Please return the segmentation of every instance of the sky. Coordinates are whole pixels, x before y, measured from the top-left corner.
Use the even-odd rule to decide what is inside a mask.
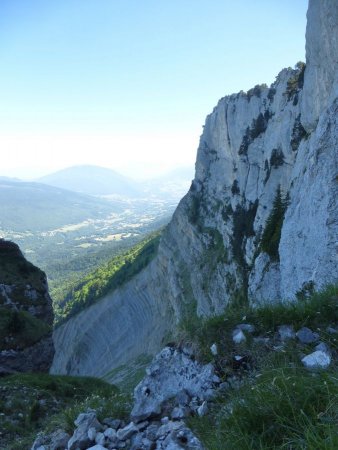
[[[221,97],[263,83],[271,84],[280,70],[305,59],[305,35],[307,0],[50,0],[0,0],[0,175],[34,178],[76,164],[93,164],[117,169],[128,175],[141,178],[155,175],[175,167],[193,165],[204,120]]]

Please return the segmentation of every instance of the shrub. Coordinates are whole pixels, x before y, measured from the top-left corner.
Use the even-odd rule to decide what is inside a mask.
[[[243,137],[243,139],[238,152],[241,155],[247,155],[249,145],[257,138],[267,130],[268,122],[272,116],[272,114],[268,109],[264,113],[260,113],[251,123],[251,127],[247,127],[246,131]]]
[[[287,198],[283,199],[281,191],[280,186],[278,186],[271,213],[267,220],[263,234],[261,240],[260,249],[264,252],[268,254],[273,261],[279,261],[279,251],[278,251],[284,217],[288,202]]]
[[[301,123],[301,115],[299,114],[296,118],[294,124],[292,132],[290,144],[293,151],[297,151],[301,141],[308,136],[308,134],[304,128]]]

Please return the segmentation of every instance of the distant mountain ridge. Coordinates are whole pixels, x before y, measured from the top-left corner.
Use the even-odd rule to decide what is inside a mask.
[[[91,165],[79,165],[66,168],[62,170],[49,174],[38,179],[35,181],[52,186],[90,195],[101,196],[119,196],[130,199],[137,199],[152,196],[168,199],[172,199],[176,201],[183,197],[188,190],[194,175],[193,167],[182,167],[176,168],[165,173],[147,180],[137,181],[130,178],[112,169]]]
[[[97,166],[87,165],[80,165],[66,168],[40,178],[36,181],[52,186],[92,195],[108,195],[112,194],[130,197],[139,197],[141,194],[141,186],[135,181],[130,179],[111,169]]]
[[[31,182],[20,182],[2,179],[0,182],[0,202],[1,206],[0,219],[0,229],[6,230],[10,229],[18,231],[35,230],[45,231],[54,229],[67,224],[78,223],[86,219],[95,218],[106,215],[114,211],[119,212],[122,208],[116,203],[108,202],[103,199],[94,198],[88,195],[46,185],[41,183]]]

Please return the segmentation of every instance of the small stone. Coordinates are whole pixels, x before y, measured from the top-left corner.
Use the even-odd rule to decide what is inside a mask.
[[[209,409],[206,401],[205,400],[199,408],[198,406],[197,412],[200,417],[204,416],[208,413]]]
[[[179,420],[184,418],[185,416],[186,418],[186,413],[184,409],[181,407],[175,407],[172,411],[171,416],[172,420]]]
[[[316,344],[315,350],[324,352],[325,353],[329,354],[331,353],[329,348],[325,343],[321,342],[317,345]]]
[[[296,334],[296,335],[300,342],[304,344],[309,344],[318,341],[319,337],[320,336],[316,333],[312,332],[309,328],[305,327],[302,327]]]
[[[157,434],[157,438],[165,437],[167,435],[173,431],[178,429],[184,426],[184,422],[180,421],[169,421],[168,423],[164,424],[158,429]]]
[[[331,326],[328,326],[326,330],[329,334],[338,334],[338,329]]]
[[[186,345],[182,348],[182,353],[189,357],[190,358],[192,358],[193,357],[195,353],[193,347],[194,346]]]
[[[143,450],[142,441],[143,437],[141,433],[136,433],[138,434],[133,435],[131,439],[131,446],[130,450]]]
[[[96,435],[95,440],[96,444],[100,445],[104,445],[105,443],[105,435],[103,433],[99,432]]]
[[[120,419],[106,418],[105,418],[102,423],[106,425],[111,428],[116,430],[123,426],[122,422]]]
[[[143,431],[149,424],[149,422],[147,421],[142,421],[144,422],[137,423],[136,426],[139,431]]]
[[[243,332],[243,331],[239,329],[235,329],[233,332],[232,337],[234,343],[236,344],[240,344],[245,342],[246,341],[246,337]]]
[[[210,350],[213,356],[217,356],[218,354],[217,344],[215,343],[213,343],[210,348]]]
[[[250,333],[254,333],[255,329],[254,325],[250,324],[243,323],[238,325],[235,327],[243,331]]]
[[[111,428],[107,428],[104,432],[105,433],[103,433],[106,438],[110,440],[112,440],[116,439],[117,435],[117,433],[115,429]]]
[[[318,350],[302,358],[302,362],[307,369],[312,370],[320,369],[324,369],[328,368],[331,362],[331,356],[326,353],[322,351]]]
[[[155,441],[156,439],[157,434],[159,427],[159,426],[155,424],[152,424],[146,429],[145,434],[146,438],[151,441]]]
[[[294,339],[296,334],[292,326],[290,325],[281,325],[278,329],[279,336],[282,341],[288,340],[290,339]]]
[[[143,450],[154,450],[154,443],[150,440],[146,438],[143,438],[142,440],[142,444]]]
[[[133,434],[138,432],[138,429],[133,422],[130,422],[127,426],[117,431],[117,438],[122,441],[124,441],[126,440],[133,435]]]
[[[94,427],[90,427],[88,430],[88,437],[90,441],[95,441],[96,436],[97,432],[95,428]]]
[[[81,413],[74,422],[75,426],[79,427],[82,423],[90,421],[96,419],[96,413],[95,411],[91,411],[86,413]]]
[[[190,402],[190,396],[187,392],[186,390],[180,390],[176,396],[176,404],[180,406],[187,406]]]

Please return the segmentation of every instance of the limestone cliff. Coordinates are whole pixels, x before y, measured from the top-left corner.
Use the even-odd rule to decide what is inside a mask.
[[[159,347],[181,319],[192,314],[207,315],[220,313],[230,300],[258,302],[263,300],[292,299],[299,293],[337,281],[338,266],[337,253],[338,219],[336,200],[338,196],[337,170],[338,126],[338,9],[335,0],[310,0],[307,25],[306,64],[297,64],[296,68],[282,70],[271,87],[257,86],[246,93],[242,92],[222,98],[206,120],[197,155],[195,178],[187,195],[183,198],[162,238],[157,257],[146,269],[127,285],[61,327],[55,332],[56,356],[53,366],[53,372],[101,374],[145,352],[152,352]]]
[[[25,259],[19,248],[15,243],[0,239],[0,374],[16,372],[45,372],[49,370],[54,354],[54,348],[52,338],[52,331],[53,317],[52,302],[48,292],[46,277],[43,272]]]

